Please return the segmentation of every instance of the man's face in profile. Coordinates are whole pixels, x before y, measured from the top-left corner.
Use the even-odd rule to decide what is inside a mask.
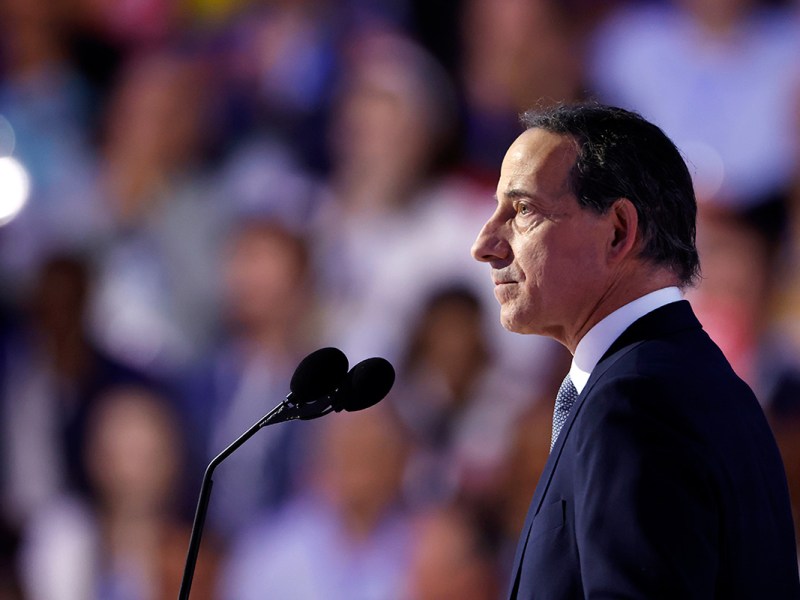
[[[547,335],[563,342],[586,322],[602,297],[609,275],[605,256],[614,234],[607,217],[580,207],[569,186],[569,175],[577,156],[577,148],[572,138],[535,128],[521,134],[508,150],[502,165],[496,196],[497,209],[484,226],[472,248],[473,257],[491,266],[496,298],[501,306],[501,322],[509,331]]]

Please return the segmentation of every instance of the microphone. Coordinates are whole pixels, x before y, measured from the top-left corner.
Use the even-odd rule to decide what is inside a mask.
[[[366,409],[381,401],[389,392],[395,382],[395,370],[386,358],[374,357],[362,361],[350,370],[331,398],[331,406],[337,412],[344,410],[350,412]]]
[[[325,414],[316,408],[316,399],[329,397],[346,377],[348,373],[348,360],[342,351],[336,348],[326,347],[311,353],[300,362],[290,380],[290,391],[285,400],[252,426],[211,461],[207,467],[202,482],[196,511],[192,527],[184,572],[179,593],[179,600],[188,600],[191,587],[213,483],[213,473],[218,465],[222,462],[263,427],[272,423],[301,418],[304,412],[310,409],[318,416]]]
[[[294,419],[309,420],[321,417],[332,412],[340,412],[344,410],[350,412],[362,410],[374,405],[385,397],[393,385],[395,378],[395,372],[392,366],[385,358],[373,357],[360,362],[348,372],[334,391],[318,399],[298,405],[293,405],[289,411],[282,411],[277,414],[269,416],[270,423]]]
[[[304,358],[295,369],[290,382],[290,394],[286,397],[288,401],[296,404],[310,402],[332,393],[348,373],[348,359],[342,351],[333,347],[327,347],[316,350]]]
[[[210,462],[203,477],[190,539],[184,573],[179,594],[179,600],[188,600],[213,482],[212,476],[215,468],[264,426],[295,419],[308,420],[320,417],[333,412],[362,410],[375,404],[384,398],[394,384],[395,372],[391,364],[385,359],[377,357],[366,359],[348,371],[348,360],[342,351],[328,346],[311,353],[300,362],[290,381],[290,391],[285,400],[254,424]]]

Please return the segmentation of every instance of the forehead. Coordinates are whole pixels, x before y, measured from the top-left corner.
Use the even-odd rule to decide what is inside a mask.
[[[498,197],[513,191],[517,192],[522,191],[535,195],[560,195],[569,191],[568,177],[577,157],[577,144],[571,137],[554,133],[535,127],[524,132],[516,139],[507,152],[502,165],[500,179],[498,183]]]

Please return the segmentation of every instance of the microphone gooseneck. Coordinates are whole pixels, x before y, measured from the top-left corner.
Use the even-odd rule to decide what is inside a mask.
[[[184,572],[179,593],[179,600],[188,600],[191,587],[213,483],[213,474],[217,466],[234,452],[264,426],[289,420],[317,418],[332,411],[331,399],[342,383],[354,371],[348,372],[349,363],[343,352],[335,348],[329,347],[320,349],[305,357],[296,368],[290,383],[290,391],[285,400],[252,426],[211,461],[206,469],[201,486],[188,549]]]

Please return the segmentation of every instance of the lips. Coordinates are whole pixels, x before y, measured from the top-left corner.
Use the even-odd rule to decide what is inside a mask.
[[[508,275],[505,275],[501,273],[494,273],[492,277],[493,282],[496,287],[501,285],[508,284],[517,283],[517,280],[512,277]]]
[[[494,295],[497,301],[502,305],[509,301],[516,296],[516,289],[514,285],[516,282],[509,280],[500,280],[495,282],[494,291]]]

